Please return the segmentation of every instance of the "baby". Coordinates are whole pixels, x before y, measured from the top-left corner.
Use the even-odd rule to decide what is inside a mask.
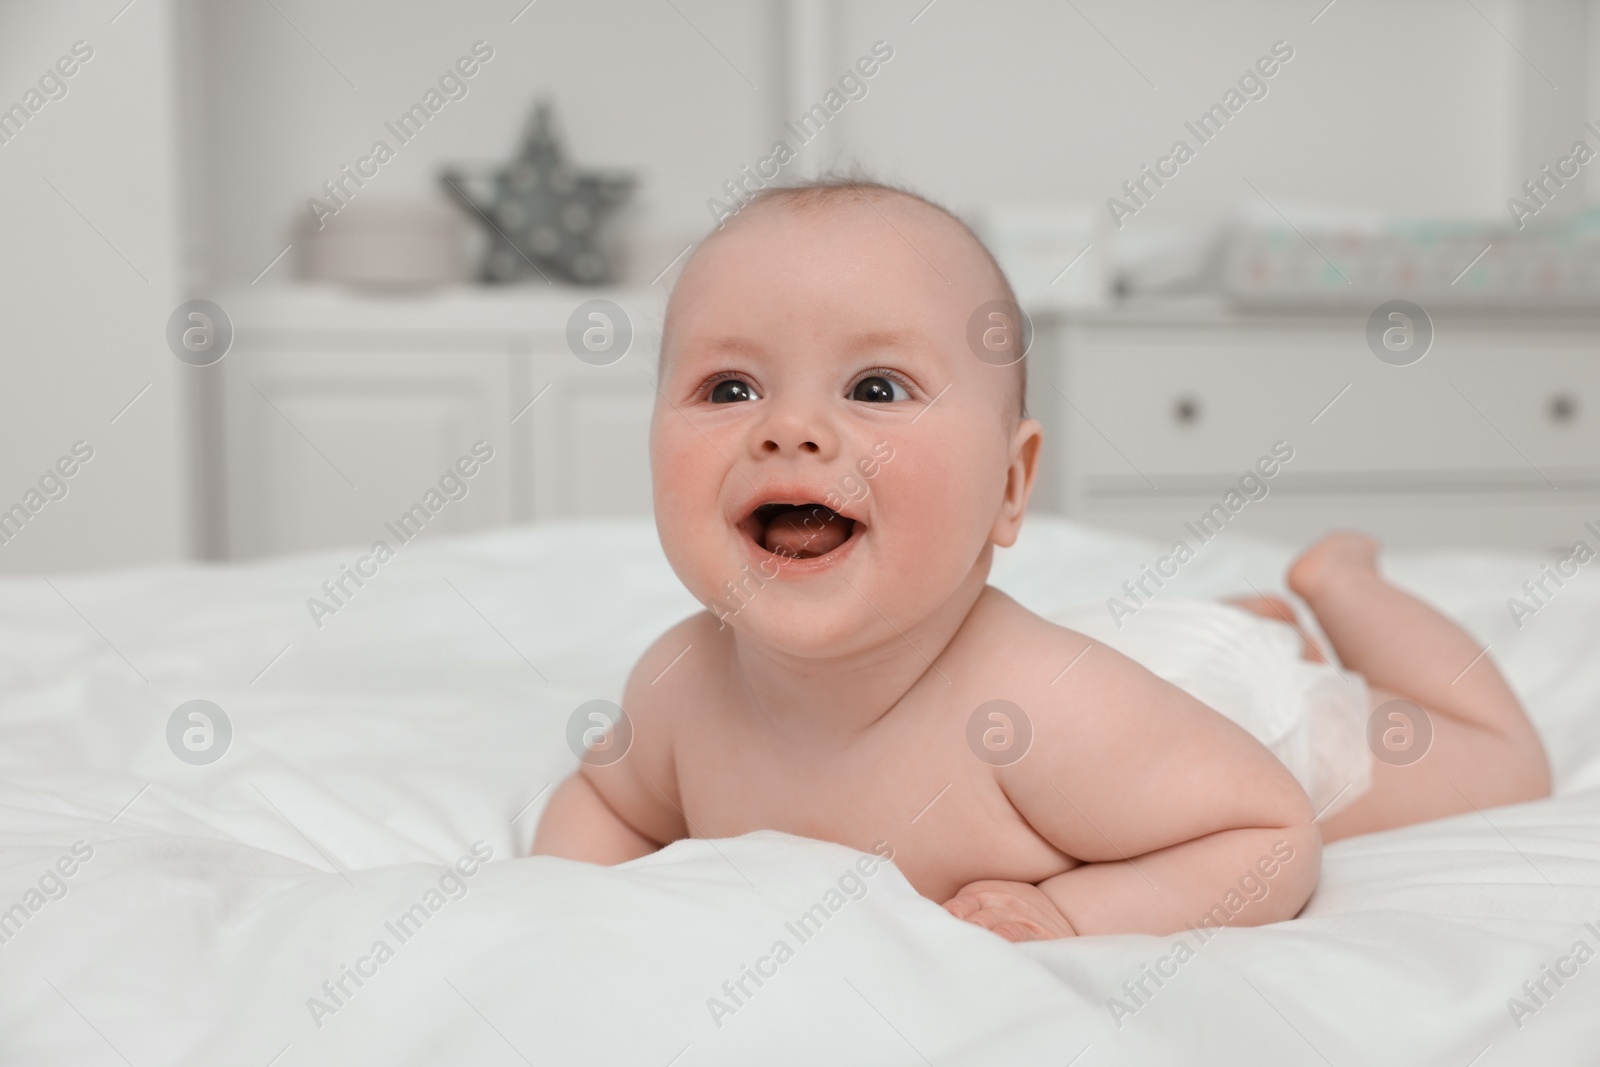
[[[942,208],[888,186],[844,181],[765,191],[699,246],[673,292],[666,317],[651,441],[655,515],[662,546],[679,579],[707,609],[670,628],[639,660],[622,698],[633,734],[625,759],[587,761],[551,795],[533,851],[601,864],[624,863],[684,837],[725,838],[767,828],[889,854],[913,886],[952,914],[1015,941],[1092,934],[1177,932],[1231,896],[1227,922],[1251,925],[1293,918],[1316,886],[1322,841],[1548,795],[1548,771],[1542,746],[1505,680],[1465,631],[1379,576],[1374,542],[1352,533],[1333,534],[1303,554],[1287,574],[1346,667],[1370,682],[1374,706],[1401,697],[1425,709],[1433,730],[1427,756],[1407,766],[1375,762],[1367,790],[1321,822],[1296,777],[1246,729],[1103,643],[1041,619],[986,583],[995,549],[1015,542],[1037,471],[1042,429],[1025,415],[1020,339],[984,310],[1016,306],[1006,278],[973,232]],[[1020,730],[1031,734],[1021,759],[992,759],[972,732]],[[1232,889],[1260,872],[1274,891],[1243,901]],[[1293,619],[1285,602],[1247,602],[1246,610]]]

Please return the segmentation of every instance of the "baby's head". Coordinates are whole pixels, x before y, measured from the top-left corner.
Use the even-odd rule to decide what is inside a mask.
[[[917,196],[873,183],[842,181],[766,190],[702,243],[683,270],[667,308],[651,443],[656,520],[665,553],[690,592],[743,634],[798,654],[827,655],[871,646],[946,610],[966,610],[987,579],[993,546],[1014,542],[1036,471],[1040,427],[1025,415],[1023,344],[1016,301],[1003,273],[977,237],[953,215]]]

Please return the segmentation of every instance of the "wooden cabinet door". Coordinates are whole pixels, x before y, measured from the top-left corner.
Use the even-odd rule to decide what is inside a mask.
[[[429,509],[424,534],[461,533],[513,520],[513,486],[521,476],[512,422],[514,355],[505,340],[340,337],[314,334],[284,336],[239,348],[228,357],[224,392],[227,543],[232,558],[370,543],[417,504]],[[468,478],[448,476],[480,440],[494,455]]]
[[[611,365],[591,366],[576,359],[559,338],[537,338],[531,360],[529,395],[538,399],[517,421],[529,449],[531,516],[537,520],[645,516],[652,515],[648,433],[657,392],[654,341],[640,336],[626,356]]]

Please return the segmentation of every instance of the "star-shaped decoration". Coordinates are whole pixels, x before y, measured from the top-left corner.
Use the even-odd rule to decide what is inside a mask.
[[[611,171],[580,170],[568,163],[555,131],[551,104],[540,100],[528,124],[519,155],[506,165],[490,169],[444,168],[442,178],[451,195],[489,230],[490,244],[482,270],[482,280],[493,283],[513,282],[527,270],[580,284],[597,285],[613,282],[616,272],[597,242],[603,218],[626,200],[637,182],[630,173]]]

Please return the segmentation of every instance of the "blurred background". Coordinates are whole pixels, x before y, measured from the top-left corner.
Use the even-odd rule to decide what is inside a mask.
[[[1168,541],[1283,440],[1295,456],[1236,520],[1254,533],[1295,539],[1354,522],[1401,544],[1556,548],[1600,525],[1600,162],[1600,3],[1593,0],[1239,0],[974,4],[971,0],[714,0],[371,2],[360,0],[75,0],[0,9],[0,189],[4,194],[0,572],[72,571],[187,559],[239,559],[370,541],[419,501],[436,531],[650,514],[646,437],[662,305],[686,251],[737,204],[741,191],[852,165],[941,201],[977,226],[1005,265],[1033,322],[1029,405],[1051,435],[1036,507]],[[481,440],[491,451],[460,498],[434,509],[424,497]]]

